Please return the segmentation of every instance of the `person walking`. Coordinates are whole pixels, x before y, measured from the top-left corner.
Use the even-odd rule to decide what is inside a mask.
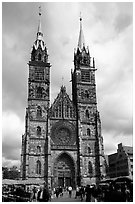
[[[31,203],[32,202],[36,202],[37,200],[37,190],[35,186],[32,190],[32,192],[30,198]]]
[[[55,192],[57,199],[59,196],[59,188],[56,188]]]
[[[81,200],[82,202],[85,194],[84,188],[85,187],[81,186],[80,191],[79,189]]]
[[[86,202],[91,202],[91,190],[90,185],[87,185],[85,190],[86,198]]]
[[[69,194],[70,199],[72,195],[72,186],[69,186],[68,188]]]
[[[80,187],[76,186],[76,190],[75,199],[79,196],[80,196],[79,192],[79,188]]]
[[[59,188],[59,192],[60,196],[63,196],[63,190],[61,186]]]
[[[41,185],[40,190],[38,193],[37,197],[37,201],[42,202],[48,202],[50,197],[49,194],[49,193],[46,186],[42,187]]]

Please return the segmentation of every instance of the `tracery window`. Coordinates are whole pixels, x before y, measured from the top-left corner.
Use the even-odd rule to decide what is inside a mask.
[[[37,128],[37,136],[41,136],[41,127],[39,125]]]
[[[72,109],[70,106],[70,116],[72,119],[72,113],[73,115]]]
[[[82,82],[90,82],[90,71],[88,70],[82,70],[81,73],[81,78]]]
[[[35,80],[44,80],[44,69],[42,68],[37,67],[39,68],[37,68],[36,66],[35,71]]]
[[[87,119],[88,117],[89,119],[89,111],[87,109],[85,113]]]
[[[60,103],[59,105],[59,117],[61,117],[62,116],[61,105]]]
[[[38,106],[37,109],[37,117],[41,117],[42,115],[42,110],[40,106]]]
[[[58,117],[58,108],[56,108],[55,113],[56,113],[56,117]]]
[[[37,87],[37,98],[42,98],[43,93],[42,92],[42,87]]]
[[[37,174],[41,174],[41,162],[38,160],[36,163],[36,172]]]
[[[69,105],[67,103],[66,110],[66,117],[69,117]]]
[[[89,98],[89,95],[88,90],[85,90],[85,97],[88,98]]]
[[[51,115],[52,113],[52,117],[55,117],[55,113],[52,109]]]
[[[91,152],[91,148],[89,146],[88,148],[88,154],[92,153]]]
[[[87,135],[90,136],[90,130],[91,129],[87,128]]]

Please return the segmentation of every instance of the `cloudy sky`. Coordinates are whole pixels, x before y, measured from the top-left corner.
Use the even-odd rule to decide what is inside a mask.
[[[85,44],[89,46],[91,57],[95,58],[97,70],[96,75],[98,109],[100,113],[102,124],[102,133],[104,140],[105,155],[116,152],[118,143],[122,143],[129,146],[133,145],[132,140],[133,133],[132,126],[133,115],[132,111],[133,67],[133,18],[132,3],[80,3],[75,2],[71,3],[62,2],[64,3],[12,3],[4,2],[2,5],[2,81],[2,120],[3,124],[2,135],[3,166],[20,165],[21,141],[21,136],[24,132],[25,122],[24,124],[25,110],[27,106],[27,98],[28,62],[30,58],[30,51],[34,41],[35,42],[38,23],[38,8],[41,4],[42,10],[42,28],[44,35],[44,39],[48,49],[49,55],[49,60],[52,65],[51,70],[51,102],[52,104],[57,95],[62,84],[62,77],[64,78],[63,82],[67,89],[68,94],[71,95],[71,83],[69,82],[71,78],[70,74],[73,67],[73,56],[74,50],[77,46],[79,34],[79,16],[81,11],[83,20],[83,29],[85,40]]]

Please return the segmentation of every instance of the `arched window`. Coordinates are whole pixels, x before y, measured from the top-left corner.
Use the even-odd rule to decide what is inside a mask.
[[[93,174],[93,170],[91,161],[89,161],[88,164],[88,172],[90,175],[91,177]]]
[[[60,103],[59,105],[59,117],[61,117],[62,116],[61,105]]]
[[[37,153],[41,153],[41,147],[39,146],[37,146]]]
[[[90,136],[90,130],[91,129],[87,128],[87,135]]]
[[[39,52],[38,59],[40,62],[41,60],[41,54]]]
[[[55,116],[58,117],[58,108],[56,108],[55,112]]]
[[[70,118],[72,118],[72,113],[73,115],[72,109],[70,106]]]
[[[51,113],[52,117],[55,117],[55,113],[52,109]]]
[[[86,118],[89,118],[89,111],[87,109],[85,114],[86,116]]]
[[[38,106],[37,109],[37,117],[41,117],[42,115],[42,110],[40,106]]]
[[[42,87],[37,87],[37,98],[42,98]]]
[[[89,146],[88,148],[88,154],[92,153],[91,152],[91,148]]]
[[[36,172],[37,174],[41,174],[41,162],[38,160],[36,163]]]
[[[69,117],[69,104],[67,104],[66,111],[66,117]]]
[[[87,90],[85,90],[85,97],[88,98],[89,98],[89,94]]]
[[[41,127],[39,125],[37,128],[37,136],[41,136]]]

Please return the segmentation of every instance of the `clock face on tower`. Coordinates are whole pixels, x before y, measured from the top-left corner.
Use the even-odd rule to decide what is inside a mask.
[[[54,144],[59,145],[74,145],[74,144],[76,140],[75,129],[73,125],[72,127],[72,124],[64,122],[62,123],[57,122],[59,123],[57,123],[52,127],[51,134],[51,138]]]

